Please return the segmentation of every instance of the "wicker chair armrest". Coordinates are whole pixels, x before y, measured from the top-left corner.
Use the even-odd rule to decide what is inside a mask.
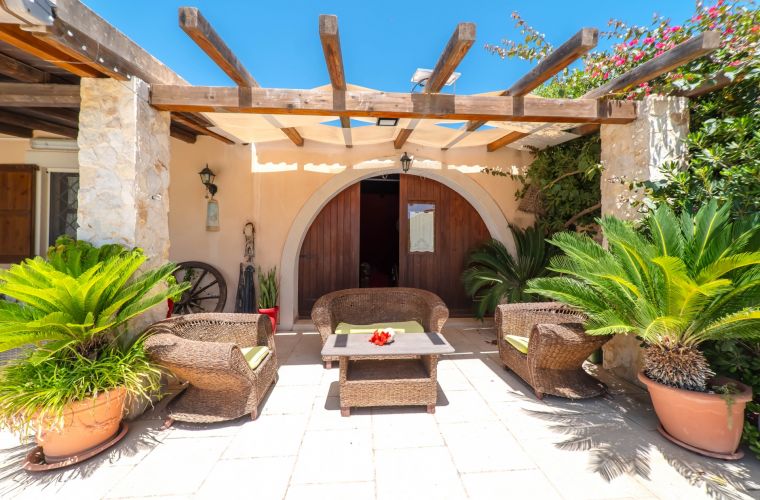
[[[256,314],[224,313],[200,313],[177,316],[155,323],[149,327],[148,333],[152,335],[159,334],[170,334],[190,340],[213,342],[232,343],[244,347],[263,345],[273,348],[273,344],[271,322],[268,316]]]
[[[535,368],[559,369],[578,366],[595,350],[611,338],[610,336],[593,336],[586,333],[581,323],[568,323],[557,324],[538,324],[533,327],[529,337],[528,363]]]
[[[315,303],[311,311],[311,318],[320,335],[323,344],[325,343],[330,334],[332,334],[337,326],[337,321],[332,313],[331,306],[331,301],[334,294],[326,294],[319,298]]]
[[[236,344],[227,342],[212,342],[189,340],[170,334],[154,334],[145,339],[145,350],[152,361],[169,369],[174,372],[186,373],[195,372],[200,373],[207,372],[236,374],[250,379],[252,373],[239,348]],[[182,378],[192,378],[186,375]]]

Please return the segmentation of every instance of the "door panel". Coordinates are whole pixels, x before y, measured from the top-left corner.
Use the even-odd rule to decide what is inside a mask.
[[[314,303],[321,296],[332,291],[359,286],[359,255],[360,185],[357,183],[344,190],[329,202],[322,210],[310,227],[302,245],[299,261],[299,284],[298,291],[299,317],[308,318]]]
[[[37,165],[0,165],[0,263],[15,263],[34,255],[35,223],[35,180]]]
[[[452,314],[465,315],[472,313],[472,300],[465,294],[461,281],[461,276],[467,256],[473,248],[491,237],[480,216],[466,200],[453,190],[436,181],[416,176],[402,175],[400,182],[399,273],[399,285],[425,289],[438,294],[445,302]],[[409,252],[409,229],[408,204],[413,202],[431,203],[435,204],[434,219],[434,252]]]

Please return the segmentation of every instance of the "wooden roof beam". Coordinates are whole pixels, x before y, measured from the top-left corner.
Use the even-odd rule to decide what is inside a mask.
[[[582,28],[572,37],[545,57],[531,70],[499,95],[519,97],[527,95],[536,88],[553,77],[576,60],[594,48],[598,42],[598,30],[594,28]],[[456,137],[442,149],[448,149],[459,142],[472,132],[485,125],[486,121],[469,121],[457,137]],[[498,144],[503,139],[509,139],[509,134],[493,142]]]
[[[423,92],[427,94],[436,93],[440,92],[463,59],[475,41],[476,35],[476,26],[474,23],[464,22],[458,24],[438,60],[432,72],[425,85]],[[400,130],[394,141],[394,147],[398,149],[402,148],[408,138],[419,122],[414,120],[404,129]]]
[[[195,143],[197,140],[197,136],[195,132],[179,124],[172,122],[170,125],[170,136],[183,141],[184,142],[191,144]]]
[[[198,46],[205,53],[241,88],[260,88],[259,84],[198,9],[193,7],[180,7],[178,13],[180,27]],[[295,145],[302,146],[304,142],[302,138],[295,128],[285,128],[276,119],[272,118],[269,123],[281,130]]]
[[[55,107],[70,108],[79,107],[81,100],[79,85],[65,84],[31,83],[0,83],[0,106],[11,107]]]
[[[33,130],[31,129],[8,124],[0,123],[0,134],[3,134],[21,138],[29,138],[33,137]]]
[[[0,123],[35,130],[40,130],[60,135],[71,138],[76,138],[78,133],[76,128],[69,127],[22,114],[23,113],[12,112],[5,109],[0,109]]]
[[[521,139],[530,135],[530,132],[526,132],[512,131],[487,145],[487,151],[492,152],[505,146]]]
[[[628,123],[636,118],[635,104],[630,101],[599,102],[594,99],[566,99],[520,98],[492,96],[355,91],[279,89],[223,87],[152,85],[151,104],[158,109],[179,112],[218,112],[322,116],[394,117],[420,119],[488,120],[505,121],[578,123]]]
[[[337,16],[324,14],[319,16],[319,34],[328,72],[333,89],[343,91],[347,89],[346,84],[345,73],[340,42]],[[352,140],[350,120],[348,117],[342,116],[340,121],[345,144],[347,148],[352,148]]]
[[[173,113],[171,117],[172,121],[181,125],[199,134],[205,135],[209,136],[226,144],[234,144],[235,142],[226,137],[216,133],[201,125],[192,119],[181,113]]]
[[[49,74],[8,56],[4,54],[0,53],[0,75],[25,83],[47,83],[49,80]]]
[[[583,95],[582,98],[600,98],[610,94],[618,92],[639,84],[649,81],[658,76],[679,67],[719,48],[720,44],[720,31],[706,31],[681,43],[657,57],[653,58]]]

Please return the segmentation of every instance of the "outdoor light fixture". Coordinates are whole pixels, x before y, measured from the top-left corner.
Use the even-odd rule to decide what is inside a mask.
[[[411,82],[416,84],[415,87],[420,86],[424,86],[424,82],[425,82],[429,79],[433,72],[431,69],[417,68],[413,75],[412,74]],[[450,76],[445,83],[445,86],[449,86],[455,83],[457,79],[461,76],[461,72],[453,72]]]
[[[399,118],[378,117],[376,123],[377,126],[388,126],[393,127],[397,125]]]
[[[213,182],[216,176],[213,171],[209,168],[207,163],[204,169],[199,172],[199,175],[203,184],[206,187],[208,195],[209,193],[212,199],[218,190],[217,186]]]
[[[402,169],[404,173],[408,172],[414,159],[413,156],[409,156],[405,151],[400,159],[402,165]]]

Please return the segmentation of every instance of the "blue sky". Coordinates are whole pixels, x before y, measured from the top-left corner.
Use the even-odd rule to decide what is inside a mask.
[[[485,43],[497,43],[504,37],[518,35],[509,14],[516,9],[555,45],[559,45],[582,27],[595,27],[604,30],[610,17],[616,17],[632,24],[648,24],[654,12],[680,22],[692,15],[694,0],[638,0],[625,2],[576,0],[510,0],[366,1],[275,0],[271,1],[198,0],[193,3],[171,0],[85,0],[86,4],[194,85],[232,85],[230,81],[178,27],[177,10],[179,6],[194,6],[201,10],[263,87],[310,88],[329,82],[318,36],[318,15],[324,13],[338,16],[347,82],[382,90],[403,92],[411,89],[410,78],[416,67],[432,68],[458,21],[471,21],[477,24],[477,41],[459,67],[462,74],[454,92],[465,94],[506,88],[532,66],[517,60],[502,60],[484,49]]]

